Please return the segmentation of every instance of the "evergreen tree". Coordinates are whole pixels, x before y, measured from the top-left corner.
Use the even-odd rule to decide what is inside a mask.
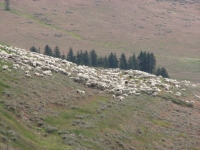
[[[143,52],[141,51],[137,58],[138,62],[138,66],[139,70],[144,71],[144,58],[145,60]]]
[[[61,59],[64,59],[62,60],[66,59],[65,56],[64,52],[61,56]]]
[[[162,68],[158,67],[156,71],[156,75],[159,76],[160,75],[165,78],[169,78],[169,76],[167,71],[163,66]]]
[[[80,51],[77,52],[76,59],[76,63],[79,65],[83,65],[84,64],[83,59],[83,54],[82,49],[80,53]]]
[[[10,10],[10,0],[5,0],[5,10]]]
[[[128,65],[125,54],[123,53],[122,52],[120,59],[120,67],[119,65],[120,69],[124,69],[124,70],[128,69]]]
[[[150,63],[149,68],[150,66],[149,73],[154,74],[155,72],[156,64],[156,60],[153,53],[151,53],[150,56]]]
[[[61,53],[60,55],[59,47],[57,45],[54,50],[54,52],[53,56],[57,58],[61,58]]]
[[[152,74],[156,72],[155,71],[156,61],[153,53],[149,53],[149,51],[146,56],[146,72],[147,72]]]
[[[117,68],[118,66],[118,61],[117,57],[115,53],[113,55],[112,51],[111,53],[108,57],[108,60],[109,68]]]
[[[44,49],[44,55],[53,56],[53,53],[51,49],[47,44]]]
[[[161,70],[159,66],[156,71],[156,76],[162,75],[161,74]]]
[[[109,62],[107,56],[106,56],[102,59],[104,59],[104,68],[109,68],[110,64],[109,66]]]
[[[132,56],[130,56],[127,63],[128,63],[128,69],[134,69],[134,65]]]
[[[91,62],[90,57],[87,51],[85,51],[83,55],[83,59],[84,65],[89,66],[91,65]]]
[[[109,68],[114,68],[114,53],[113,55],[112,51],[108,57],[108,60]]]
[[[98,58],[96,53],[94,49],[90,52],[91,64],[91,66],[97,66],[97,58]]]
[[[137,56],[138,65],[138,69],[142,71],[147,72],[152,74],[155,73],[156,61],[156,60],[153,53],[149,53],[148,51],[148,53],[144,52],[141,51],[138,57]]]
[[[134,68],[132,69],[137,70],[138,70],[138,61],[136,57],[135,52],[132,57],[134,66]]]
[[[116,53],[114,53],[114,68],[118,68],[119,66],[118,67],[119,61],[117,57]]]
[[[169,78],[169,76],[167,71],[163,66],[161,69],[161,76],[165,78]]]
[[[145,66],[146,66],[145,72],[151,73],[150,72],[150,66],[151,62],[150,53],[148,53],[150,52],[146,53],[146,59],[145,57],[146,62]]]
[[[33,45],[30,49],[31,52],[37,52],[37,50]]]
[[[67,60],[71,62],[75,63],[75,59],[76,61],[73,51],[73,50],[70,46],[69,51],[67,55]]]
[[[105,61],[103,57],[99,57],[97,61],[97,66],[100,67],[105,67]]]

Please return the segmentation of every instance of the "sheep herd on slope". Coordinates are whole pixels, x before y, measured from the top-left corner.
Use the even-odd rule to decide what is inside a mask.
[[[187,90],[183,87],[192,86],[196,86],[190,82],[185,80],[180,82],[176,80],[172,79],[165,78],[137,70],[120,70],[119,68],[113,69],[92,68],[87,66],[77,65],[71,62],[57,58],[37,53],[26,51],[26,50],[14,47],[9,47],[4,45],[0,45],[0,61],[5,62],[9,62],[12,64],[10,68],[9,65],[4,65],[0,66],[4,70],[8,71],[12,71],[12,69],[23,69],[25,77],[30,78],[33,76],[41,77],[52,76],[52,72],[61,73],[66,76],[70,78],[76,82],[82,83],[88,87],[95,88],[103,92],[112,94],[112,99],[118,99],[121,101],[125,100],[125,98],[131,95],[139,96],[144,93],[153,96],[158,96],[162,92],[166,92],[175,96],[183,100],[182,93]],[[76,92],[84,95],[85,91],[78,89],[77,88]],[[187,104],[188,103],[194,104],[194,101],[184,100]],[[200,101],[200,96],[195,95],[196,99]]]

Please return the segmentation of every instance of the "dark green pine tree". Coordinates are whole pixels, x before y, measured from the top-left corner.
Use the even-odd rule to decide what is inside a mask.
[[[128,62],[128,69],[130,69],[137,70],[138,68],[138,62],[136,58],[135,53],[133,55],[129,57]]]
[[[77,52],[76,59],[76,63],[79,65],[83,65],[84,64],[83,59],[83,54],[82,49],[80,53],[80,51]]]
[[[103,57],[99,57],[97,61],[97,66],[100,67],[105,68],[105,61]]]
[[[132,57],[134,66],[134,68],[132,69],[137,70],[138,70],[138,61],[136,57],[135,52]]]
[[[31,52],[37,52],[37,50],[33,45],[30,49]]]
[[[142,52],[142,50],[137,58],[138,62],[138,66],[139,70],[146,72],[147,72],[147,67],[146,58],[146,54],[147,56],[146,52]]]
[[[54,50],[54,52],[53,56],[57,58],[61,58],[61,53],[60,55],[59,47],[57,45]]]
[[[97,66],[97,63],[98,57],[95,50],[93,49],[94,50],[90,51],[91,65],[92,66]]]
[[[161,76],[165,78],[169,78],[169,76],[167,71],[163,66],[161,69]]]
[[[156,77],[157,76],[161,75],[161,70],[159,66],[156,70],[155,75],[156,73]]]
[[[67,55],[67,60],[71,62],[75,63],[75,57],[73,51],[73,50],[70,46],[69,51]]]
[[[109,62],[107,56],[106,56],[102,59],[104,59],[104,68],[109,68],[110,64],[109,66]]]
[[[147,72],[153,74],[155,73],[156,61],[156,60],[153,53],[149,53],[149,51],[146,55],[146,56],[145,60],[146,58],[145,65],[145,72]]]
[[[114,68],[118,68],[119,67],[118,63],[119,65],[119,61],[117,57],[116,53],[114,53]]]
[[[47,44],[44,49],[44,55],[53,56],[53,53],[51,49]]]
[[[128,63],[128,69],[134,69],[134,65],[132,56],[130,56],[127,63]]]
[[[112,51],[108,57],[108,60],[109,68],[114,68],[114,53],[113,55]]]
[[[125,54],[123,53],[122,52],[120,59],[120,64],[119,65],[120,69],[124,69],[124,70],[128,69],[128,65]]]
[[[150,66],[149,73],[154,74],[155,72],[156,64],[156,60],[153,53],[151,53],[150,56],[150,61],[149,68]]]
[[[87,51],[88,50],[86,50],[83,55],[83,59],[84,65],[89,66],[91,65],[91,60],[89,55]]]
[[[61,59],[64,59],[62,60],[66,59],[64,52],[61,56]]]
[[[112,51],[111,53],[108,57],[109,68],[118,68],[118,61],[117,57],[115,53],[113,55]]]
[[[162,68],[158,67],[156,70],[156,75],[159,76],[160,75],[165,78],[169,78],[169,76],[167,71],[163,66]]]
[[[151,62],[150,53],[148,53],[150,52],[146,53],[146,58],[145,58],[146,60],[145,69],[146,67],[145,72],[146,72],[150,73],[151,67],[150,69]]]

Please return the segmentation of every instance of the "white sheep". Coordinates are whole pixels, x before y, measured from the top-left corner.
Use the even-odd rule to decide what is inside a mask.
[[[138,93],[135,93],[135,96],[140,96],[142,94]]]
[[[3,65],[2,68],[3,70],[7,70],[8,68],[8,66],[7,65]]]
[[[154,96],[154,97],[158,95],[158,94],[159,93],[155,92],[150,96]]]
[[[25,74],[25,76],[30,78],[32,76],[29,74]]]
[[[196,95],[195,96],[197,100],[200,100],[200,96]]]
[[[85,91],[84,91],[77,89],[76,91],[77,93],[81,93],[81,94],[85,95]]]

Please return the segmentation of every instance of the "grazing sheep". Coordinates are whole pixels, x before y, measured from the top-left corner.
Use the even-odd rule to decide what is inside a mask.
[[[77,89],[76,91],[77,93],[81,93],[81,94],[85,95],[85,91],[84,91]]]
[[[140,96],[142,94],[138,93],[135,93],[135,96]]]
[[[112,95],[112,98],[115,99],[115,95]]]
[[[8,68],[8,66],[7,65],[3,65],[2,68],[3,70],[7,70]]]
[[[128,94],[123,94],[123,96],[128,97]]]
[[[196,95],[194,96],[198,99],[196,100],[200,100],[200,96]]]
[[[25,74],[28,74],[29,72],[29,70],[25,71]]]
[[[156,97],[158,94],[159,93],[155,92],[150,96],[152,96]]]
[[[126,99],[122,96],[119,96],[115,98],[118,99],[121,101],[125,100]]]
[[[180,97],[181,95],[181,93],[180,92],[176,92],[176,94],[174,94],[175,96]]]
[[[25,76],[30,78],[32,76],[29,74],[25,74]]]

